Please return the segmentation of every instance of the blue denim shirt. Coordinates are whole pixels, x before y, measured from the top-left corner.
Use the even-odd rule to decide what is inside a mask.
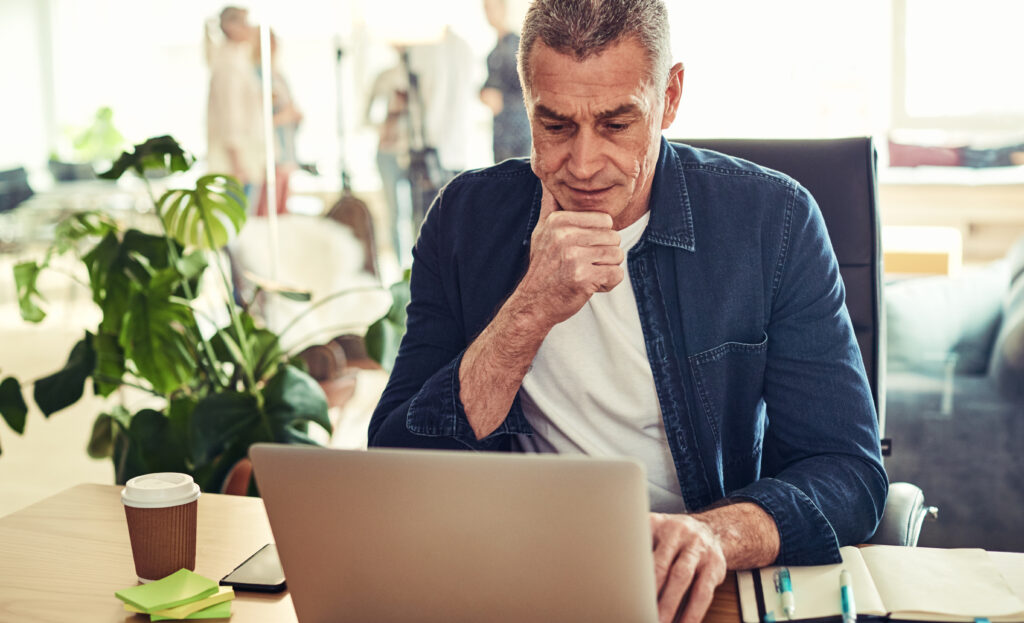
[[[778,564],[819,564],[839,562],[839,546],[863,542],[873,534],[884,507],[888,481],[881,462],[876,414],[845,303],[845,290],[820,211],[810,194],[791,178],[745,161],[663,140],[651,193],[649,225],[626,258],[669,444],[687,509],[698,510],[725,498],[756,502],[772,516],[782,537]],[[530,236],[540,213],[541,185],[526,161],[517,160],[460,175],[445,187],[428,213],[415,248],[407,328],[393,372],[369,426],[369,445],[507,450],[516,434],[531,433],[517,397],[501,427],[478,442],[461,405],[458,371],[465,349],[491,320],[528,268]]]

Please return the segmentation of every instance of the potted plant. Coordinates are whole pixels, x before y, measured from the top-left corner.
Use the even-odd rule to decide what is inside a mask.
[[[95,393],[106,397],[127,386],[156,396],[161,406],[130,412],[120,404],[96,416],[87,450],[91,456],[112,458],[118,484],[140,473],[167,471],[190,473],[205,491],[219,492],[230,470],[256,442],[316,443],[307,432],[310,423],[331,431],[324,392],[306,372],[300,360],[281,349],[280,336],[262,326],[232,295],[222,297],[229,323],[219,327],[198,311],[201,277],[212,269],[228,293],[233,292],[227,271],[213,253],[223,248],[245,223],[247,206],[242,187],[234,178],[219,173],[200,176],[192,188],[169,190],[156,199],[146,175],[153,171],[183,172],[195,161],[169,135],[148,140],[122,155],[101,178],[116,179],[130,170],[144,180],[153,200],[160,227],[158,234],[123,228],[106,213],[81,213],[58,224],[53,243],[41,260],[18,263],[14,270],[21,316],[29,322],[40,322],[45,315],[36,281],[57,254],[76,253],[85,266],[93,300],[103,313],[99,325],[75,344],[63,369],[34,382],[33,398],[45,417],[78,401],[90,379]],[[407,297],[407,281],[392,287],[395,305],[372,329],[368,349],[378,360],[391,361],[404,325],[398,327]],[[9,376],[0,383],[0,413],[15,432],[23,433],[27,408],[19,380]],[[307,301],[310,295],[284,289],[274,294]]]

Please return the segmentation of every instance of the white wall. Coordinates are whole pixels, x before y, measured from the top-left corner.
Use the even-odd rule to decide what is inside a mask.
[[[41,23],[45,18],[48,2],[40,0],[4,0],[0,5],[0,169],[43,163],[47,157],[48,133],[48,98],[42,97],[47,91],[47,55],[39,53],[47,45],[40,35]]]

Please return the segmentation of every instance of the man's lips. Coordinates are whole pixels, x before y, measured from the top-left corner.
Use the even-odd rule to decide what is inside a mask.
[[[599,199],[612,190],[613,186],[597,188],[576,187],[565,185],[574,199],[589,200]]]

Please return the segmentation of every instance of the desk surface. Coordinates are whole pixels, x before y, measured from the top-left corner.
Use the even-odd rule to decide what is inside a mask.
[[[125,621],[137,623],[146,619],[127,614],[113,592],[136,583],[125,517],[120,501],[118,485],[81,484],[0,519],[0,620],[32,623],[97,622]],[[261,499],[203,493],[199,500],[196,572],[217,581],[265,543],[273,540]],[[288,592],[272,595],[238,592],[232,607],[233,623],[297,621]],[[734,574],[730,574],[716,593],[712,608],[705,620],[715,623],[739,622],[738,601]]]

